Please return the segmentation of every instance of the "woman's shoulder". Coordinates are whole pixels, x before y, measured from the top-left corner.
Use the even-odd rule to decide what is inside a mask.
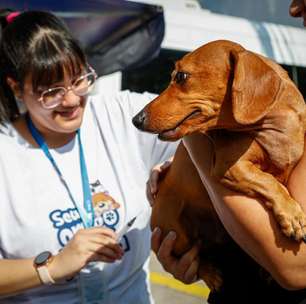
[[[14,127],[12,123],[5,123],[1,125],[0,126],[0,154],[2,150],[4,153],[8,153],[8,149],[13,150],[17,148],[18,146],[22,146],[26,144],[26,141],[22,138]]]

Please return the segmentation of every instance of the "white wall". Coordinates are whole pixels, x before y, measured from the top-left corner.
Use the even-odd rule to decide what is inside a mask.
[[[269,57],[282,64],[301,66],[306,67],[306,29],[274,23],[252,21],[254,20],[215,13],[201,8],[196,0],[135,0],[133,1],[162,5],[165,13],[166,27],[166,32],[162,47],[172,49],[191,51],[205,43],[213,40],[226,39],[242,44],[245,48]],[[255,7],[257,2],[253,0]],[[290,1],[287,1],[288,6]]]

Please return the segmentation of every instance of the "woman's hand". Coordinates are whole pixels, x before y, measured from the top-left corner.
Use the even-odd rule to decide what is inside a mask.
[[[167,171],[172,163],[173,159],[173,156],[163,163],[157,165],[152,168],[151,171],[149,178],[146,185],[146,192],[147,198],[151,206],[153,206],[155,197],[157,192],[158,192],[158,182],[162,176],[164,176]]]
[[[95,227],[88,229],[80,229],[63,249],[63,250],[58,253],[48,267],[51,276],[55,281],[71,277],[77,273],[90,262],[97,261],[111,263],[122,258],[124,251],[118,243],[116,233],[110,229],[101,227]]]
[[[197,245],[194,246],[180,258],[176,258],[171,254],[175,243],[176,238],[176,234],[172,230],[162,241],[161,236],[161,232],[159,228],[155,228],[152,234],[151,243],[152,249],[155,253],[159,261],[165,270],[173,275],[177,279],[181,281],[186,284],[191,284],[198,280],[199,257],[198,255],[199,249]]]
[[[154,251],[159,261],[165,270],[170,273],[177,279],[186,284],[194,283],[198,278],[197,274],[199,265],[198,246],[195,246],[181,257],[177,258],[172,255],[172,252],[174,247],[176,236],[175,232],[170,232],[162,241],[161,236],[161,232],[159,228],[155,228],[152,234],[151,243],[152,250]],[[158,190],[158,182],[167,172],[173,161],[173,157],[172,157],[166,161],[152,168],[146,189],[147,197],[152,207],[153,206],[155,197]]]

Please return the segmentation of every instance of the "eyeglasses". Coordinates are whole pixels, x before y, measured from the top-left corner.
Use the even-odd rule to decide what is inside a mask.
[[[89,67],[89,72],[81,76],[74,81],[71,86],[67,87],[68,88],[62,87],[58,87],[50,88],[42,92],[41,96],[38,100],[45,109],[52,109],[56,107],[62,103],[67,92],[71,90],[75,95],[80,96],[84,96],[88,94],[92,89],[95,82],[97,78],[97,75],[93,68]]]

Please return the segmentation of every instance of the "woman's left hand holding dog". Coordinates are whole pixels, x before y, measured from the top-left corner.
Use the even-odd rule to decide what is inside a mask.
[[[176,235],[174,231],[171,231],[163,240],[161,237],[161,230],[157,226],[152,233],[151,244],[152,249],[155,253],[159,261],[165,270],[173,275],[177,279],[186,284],[190,284],[198,280],[198,276],[197,276],[199,265],[198,246],[196,245],[192,247],[189,251],[179,258],[173,256],[172,253],[176,239]],[[146,189],[147,197],[152,207],[154,204],[154,198],[158,190],[158,181],[168,170],[171,165],[173,157],[165,162],[154,167],[151,172]]]

